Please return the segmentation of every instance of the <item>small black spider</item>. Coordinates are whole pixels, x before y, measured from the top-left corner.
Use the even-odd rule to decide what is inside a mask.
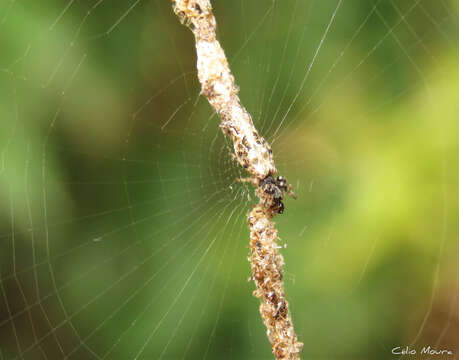
[[[284,192],[286,192],[290,195],[295,198],[295,196],[291,190],[291,186],[290,186],[285,178],[281,176],[275,178],[269,174],[266,178],[261,181],[259,185],[267,195],[270,195],[270,198],[265,205],[270,207],[278,213],[281,214],[284,212],[285,207],[282,200],[283,200]]]

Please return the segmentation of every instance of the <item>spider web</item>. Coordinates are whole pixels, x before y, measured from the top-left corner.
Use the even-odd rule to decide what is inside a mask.
[[[0,228],[0,359],[272,359],[249,278],[247,213],[256,200],[251,187],[236,180],[246,175],[231,158],[232,146],[218,128],[219,120],[199,92],[192,35],[172,14],[170,3],[155,0],[39,2],[9,0],[0,5],[1,54],[0,59]],[[272,144],[278,170],[293,184],[298,200],[286,200],[286,214],[276,217],[286,264],[285,283],[297,334],[305,344],[304,358],[398,359],[391,349],[408,346],[419,353],[424,346],[452,351],[448,358],[458,358],[459,289],[457,173],[453,162],[458,153],[458,4],[449,0],[362,1],[237,1],[213,1],[220,39],[241,90],[240,95],[261,134]]]

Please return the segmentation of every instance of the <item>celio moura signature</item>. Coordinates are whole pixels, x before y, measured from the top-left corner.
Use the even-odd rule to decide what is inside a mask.
[[[392,348],[392,354],[399,355],[414,355],[418,354],[431,355],[453,355],[453,351],[446,349],[438,349],[431,347],[433,346],[428,345],[423,347],[419,350],[417,350],[408,346],[399,346]]]

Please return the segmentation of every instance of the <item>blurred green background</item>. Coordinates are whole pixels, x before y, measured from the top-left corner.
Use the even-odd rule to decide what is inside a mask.
[[[250,186],[235,181],[244,174],[231,158],[231,145],[219,130],[219,120],[199,92],[193,36],[173,15],[169,1],[150,0],[138,1],[44,1],[4,0],[0,9],[0,359],[271,359],[272,355],[258,311],[258,301],[251,294],[246,215],[256,198]],[[213,0],[219,36],[240,88],[240,96],[260,132],[272,145],[278,170],[293,184],[298,200],[286,199],[286,212],[276,218],[286,263],[285,284],[295,327],[304,346],[303,359],[393,359],[392,348],[409,346],[419,354],[425,345],[455,353],[434,358],[455,358],[459,352],[459,244],[458,149],[459,75],[459,2],[452,0],[352,1],[282,0]]]

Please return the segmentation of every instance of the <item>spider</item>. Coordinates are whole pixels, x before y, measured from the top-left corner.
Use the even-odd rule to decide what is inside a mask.
[[[274,177],[270,174],[263,179],[259,180],[255,178],[239,178],[235,181],[242,182],[246,182],[251,183],[258,188],[257,190],[258,196],[264,200],[264,206],[279,214],[283,213],[285,209],[283,202],[284,192],[288,193],[292,198],[296,199],[296,195],[292,192],[292,187],[287,181],[284,177],[280,176]]]
[[[278,175],[275,179],[272,175],[268,175],[266,178],[260,181],[259,186],[265,194],[269,195],[268,196],[265,201],[265,206],[269,207],[274,210],[281,215],[284,211],[285,207],[282,200],[283,200],[284,192],[288,193],[291,196],[296,199],[296,197],[292,190],[291,186],[284,177]]]

